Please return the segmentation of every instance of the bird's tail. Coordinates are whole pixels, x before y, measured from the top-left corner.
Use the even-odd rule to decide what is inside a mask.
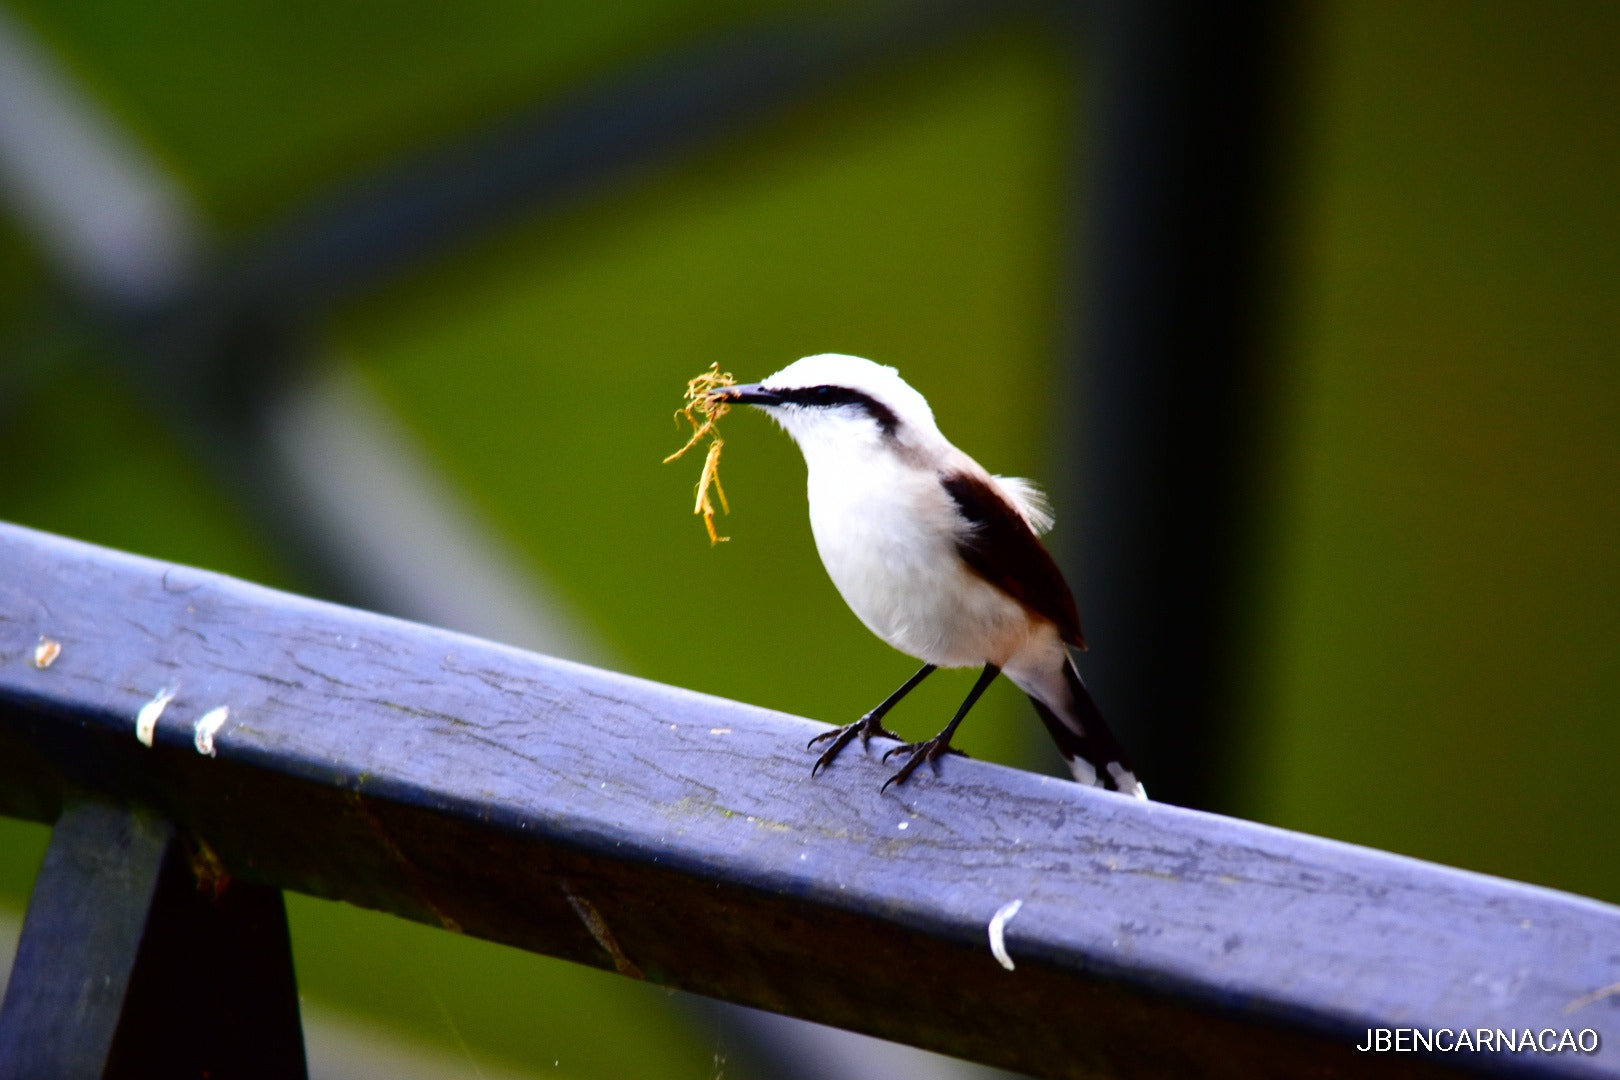
[[[1147,796],[1144,786],[1138,781],[1122,746],[1106,723],[1070,657],[1065,656],[1063,678],[1067,699],[1054,707],[1030,694],[1030,699],[1077,780],[1082,783],[1116,790],[1146,800]]]

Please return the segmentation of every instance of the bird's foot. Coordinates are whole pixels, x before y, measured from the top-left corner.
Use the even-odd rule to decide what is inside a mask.
[[[831,739],[832,743],[818,758],[812,769],[813,778],[823,769],[828,767],[844,748],[857,736],[861,738],[863,749],[868,749],[871,737],[878,736],[899,741],[899,736],[883,726],[878,718],[870,712],[858,721],[818,735],[811,739],[807,745],[808,749],[823,741]]]
[[[905,744],[891,749],[884,754],[882,760],[886,761],[893,755],[910,752],[911,756],[896,774],[886,781],[880,791],[884,791],[892,784],[901,784],[925,761],[934,763],[943,756],[950,754],[966,757],[966,753],[950,745],[947,735],[942,734],[924,742]]]

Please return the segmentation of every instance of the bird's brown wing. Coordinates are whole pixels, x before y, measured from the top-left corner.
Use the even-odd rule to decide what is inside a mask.
[[[1070,590],[1057,565],[1020,513],[987,480],[964,471],[943,476],[941,482],[968,526],[959,536],[956,543],[959,554],[972,571],[1031,610],[1055,624],[1064,641],[1085,649],[1078,610]]]

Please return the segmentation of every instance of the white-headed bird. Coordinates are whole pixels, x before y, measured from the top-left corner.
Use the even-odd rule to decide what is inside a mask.
[[[719,400],[755,406],[772,416],[798,444],[807,465],[810,522],[820,556],[837,590],[862,622],[889,645],[924,662],[924,666],[892,695],[856,722],[813,739],[831,741],[812,771],[828,766],[853,738],[896,737],[881,724],[886,713],[936,668],[982,667],[982,673],[952,721],[932,740],[892,748],[884,757],[910,753],[902,768],[884,784],[903,782],[920,764],[954,752],[949,741],[972,706],[999,673],[1026,692],[1078,781],[1146,798],[1120,744],[1103,720],[1074,663],[1069,648],[1086,648],[1072,591],[1039,538],[1053,521],[1040,492],[1029,480],[994,476],[941,435],[927,401],[891,368],[845,354],[824,354],[803,358],[758,383],[717,390]]]

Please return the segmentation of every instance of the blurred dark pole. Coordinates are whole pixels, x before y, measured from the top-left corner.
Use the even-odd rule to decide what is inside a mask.
[[[1085,284],[1072,330],[1067,430],[1079,429],[1069,453],[1083,528],[1071,561],[1091,652],[1079,659],[1086,678],[1128,747],[1153,798],[1190,806],[1229,810],[1243,732],[1234,707],[1242,688],[1251,604],[1247,573],[1262,477],[1261,435],[1267,426],[1267,344],[1286,100],[1297,10],[1281,2],[1196,3],[1184,0],[1104,0],[1074,17],[1088,75],[1082,137],[1087,145],[1075,278]]]

